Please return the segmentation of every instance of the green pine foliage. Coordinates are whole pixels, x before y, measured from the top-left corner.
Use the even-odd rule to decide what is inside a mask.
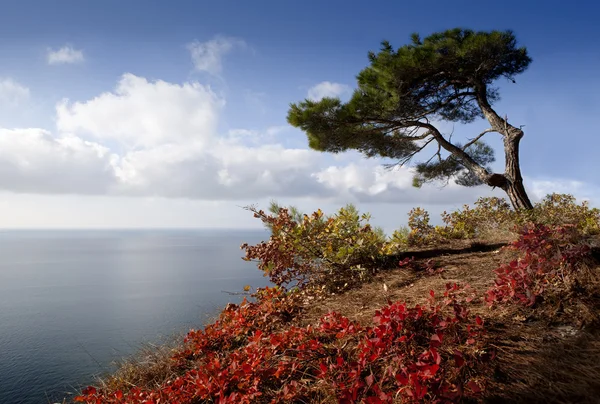
[[[506,181],[494,182],[490,165],[494,160],[494,151],[481,139],[486,133],[497,132],[517,143],[523,132],[498,116],[491,106],[500,98],[495,82],[502,78],[514,81],[515,76],[525,71],[531,62],[526,48],[517,46],[515,35],[510,31],[479,32],[457,28],[433,34],[422,40],[416,33],[412,35],[411,43],[395,49],[385,40],[379,52],[369,52],[370,65],[357,74],[357,87],[348,103],[336,98],[325,98],[318,101],[307,99],[290,105],[287,118],[290,124],[306,132],[310,148],[318,151],[336,153],[355,149],[368,158],[377,157],[393,160],[398,166],[408,164],[416,156],[425,153],[428,158],[415,164],[416,173],[413,184],[418,187],[427,182],[454,179],[459,185],[470,186],[485,184],[510,188]],[[444,135],[432,122],[469,123],[484,117],[488,119],[492,127],[482,134],[463,144],[453,141],[451,135]],[[506,179],[517,182],[517,187],[522,187],[520,173],[507,173]],[[522,196],[520,201],[512,201],[514,206],[530,206],[529,200]]]

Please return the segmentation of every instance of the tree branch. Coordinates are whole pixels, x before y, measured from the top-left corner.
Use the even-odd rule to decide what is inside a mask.
[[[503,119],[491,106],[487,98],[487,86],[484,84],[479,84],[476,88],[476,99],[479,106],[484,115],[495,131],[506,137],[523,137],[523,131],[519,128],[517,128],[508,123],[507,119]]]
[[[432,137],[419,148],[401,161],[398,165],[401,167],[405,165],[407,163],[417,154],[421,151],[435,139],[436,138]],[[431,135],[428,131],[427,136]]]
[[[476,97],[476,92],[470,91],[465,91],[467,92],[458,93],[450,97],[446,97],[446,101],[434,106],[434,107],[429,110],[423,112],[421,117],[429,115],[442,108],[454,101],[461,98],[468,96],[471,96]],[[436,102],[431,102],[427,104],[430,106]]]
[[[424,128],[430,130],[432,135],[439,144],[440,146],[460,160],[462,164],[472,171],[482,182],[487,183],[487,180],[490,175],[486,168],[477,163],[470,155],[460,148],[446,140],[436,127],[429,123],[420,122],[419,124]]]
[[[462,149],[463,150],[465,150],[470,146],[476,142],[482,137],[486,134],[492,132],[496,132],[496,130],[492,128],[488,128],[475,138],[468,142]]]
[[[441,146],[439,142],[438,143],[438,148],[437,152],[430,157],[425,163],[426,165],[430,163],[436,156],[438,157],[438,161],[441,163],[442,158],[441,157]]]
[[[419,135],[414,135],[412,134],[418,132],[418,130],[423,128],[420,121],[409,120],[407,121],[398,121],[380,118],[369,117],[365,117],[356,123],[361,123],[365,121],[385,125],[387,125],[385,129],[381,128],[378,128],[377,131],[384,131],[385,133],[389,133],[394,131],[399,130],[405,129],[406,130],[410,129],[407,135],[401,135],[395,137],[408,140],[423,140],[432,134],[426,133]]]

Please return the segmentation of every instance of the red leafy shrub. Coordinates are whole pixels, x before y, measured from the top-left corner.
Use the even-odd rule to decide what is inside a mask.
[[[512,243],[510,247],[523,253],[521,257],[496,269],[497,278],[493,287],[487,291],[486,300],[490,305],[496,302],[516,301],[528,306],[533,306],[539,299],[548,287],[558,284],[566,284],[570,279],[582,261],[589,253],[589,247],[579,242],[580,236],[575,226],[556,226],[552,227],[538,224],[526,227],[520,234],[518,240]]]
[[[221,313],[218,319],[212,324],[207,325],[204,330],[190,331],[185,339],[185,343],[188,348],[179,354],[178,358],[192,359],[196,356],[201,355],[205,352],[230,350],[246,344],[248,336],[258,331],[267,333],[290,322],[299,312],[300,308],[299,301],[299,294],[295,292],[286,292],[279,288],[266,287],[257,291],[254,295],[257,301],[252,303],[245,298],[239,305],[228,305]]]
[[[106,392],[89,387],[74,401],[89,403],[181,403],[204,402],[235,403],[310,402],[334,398],[341,402],[387,403],[400,398],[405,402],[455,402],[466,397],[478,397],[485,386],[476,376],[493,356],[485,351],[483,322],[479,317],[471,318],[464,304],[463,289],[449,283],[442,302],[437,302],[431,291],[431,305],[410,307],[401,302],[391,303],[375,313],[373,327],[364,327],[336,313],[327,314],[313,327],[282,326],[282,322],[294,312],[289,295],[275,289],[265,289],[257,297],[257,302],[228,307],[216,322],[202,331],[191,331],[187,338],[187,350],[173,358],[180,362],[183,370],[179,376],[152,391],[135,387],[127,391]]]
[[[266,274],[273,283],[279,286],[284,286],[291,284],[303,285],[311,279],[311,275],[317,271],[313,268],[319,264],[315,260],[317,253],[305,248],[299,248],[297,241],[290,235],[298,225],[287,209],[281,209],[277,215],[269,215],[262,211],[254,211],[254,216],[264,221],[271,229],[272,235],[267,242],[262,242],[254,246],[244,244],[240,247],[246,251],[245,260],[257,260],[258,269]],[[315,216],[315,221],[321,217]]]
[[[474,370],[480,370],[493,355],[485,352],[483,344],[483,321],[477,316],[472,323],[469,319],[469,313],[458,297],[463,291],[456,285],[449,284],[444,295],[444,304],[434,305],[434,294],[431,290],[432,305],[428,307],[421,306],[409,307],[402,302],[391,303],[375,313],[374,326],[365,329],[357,343],[353,357],[347,358],[341,353],[329,357],[320,365],[322,378],[332,383],[333,393],[340,402],[388,403],[401,398],[403,402],[455,402],[462,398],[478,396],[483,389],[482,383],[471,376]]]

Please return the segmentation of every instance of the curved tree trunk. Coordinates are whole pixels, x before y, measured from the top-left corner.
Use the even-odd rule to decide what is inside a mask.
[[[501,118],[490,105],[487,98],[487,88],[483,85],[478,87],[476,95],[478,103],[485,117],[492,126],[493,131],[500,133],[503,137],[504,142],[505,162],[505,170],[504,174],[493,174],[489,176],[485,182],[489,185],[498,187],[502,189],[507,193],[512,205],[515,210],[526,210],[534,208],[524,188],[520,167],[519,156],[519,147],[520,141],[524,134],[523,130],[508,123],[507,118]]]
[[[483,114],[492,127],[483,132],[477,139],[489,132],[497,132],[503,136],[505,157],[505,170],[503,174],[491,173],[484,167],[478,164],[464,149],[456,146],[444,138],[437,128],[429,123],[418,123],[422,128],[427,129],[439,144],[443,148],[461,160],[464,166],[474,174],[485,184],[503,189],[507,194],[515,210],[528,210],[534,208],[524,187],[520,168],[519,153],[519,145],[524,133],[522,129],[509,124],[507,118],[501,118],[490,105],[487,96],[487,88],[482,82],[474,86],[476,99]]]
[[[446,150],[461,160],[464,166],[477,176],[482,182],[490,186],[501,188],[507,193],[512,205],[515,210],[525,210],[533,208],[525,189],[520,169],[519,156],[519,146],[520,140],[523,136],[523,131],[506,123],[505,128],[500,129],[493,126],[494,131],[504,134],[505,168],[504,174],[491,173],[475,161],[462,149],[446,140],[436,128],[432,124],[422,124],[422,127],[428,129],[441,146]],[[499,118],[503,123],[506,120]]]
[[[515,210],[525,210],[534,208],[525,190],[520,169],[519,156],[519,142],[523,135],[522,130],[515,128],[509,135],[504,137],[505,165],[505,172],[502,174],[494,174],[488,175],[485,179],[485,183],[493,187],[497,187],[502,189],[507,193],[512,205]]]
[[[504,176],[506,179],[506,185],[503,189],[508,195],[515,210],[523,210],[532,209],[533,206],[525,190],[521,173],[519,159],[519,144],[523,134],[522,129],[517,129],[518,132],[506,134],[504,139],[505,159],[505,171]]]
[[[533,209],[533,206],[529,199],[522,182],[513,183],[505,190],[510,200],[512,205],[515,210],[526,210]]]

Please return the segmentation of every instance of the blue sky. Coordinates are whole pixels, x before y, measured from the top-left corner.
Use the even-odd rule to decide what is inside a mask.
[[[405,222],[409,207],[422,205],[435,212],[473,202],[479,195],[503,195],[483,187],[472,189],[428,187],[421,190],[410,189],[410,169],[381,173],[377,160],[365,160],[353,152],[336,157],[307,150],[305,136],[285,123],[288,105],[311,94],[347,96],[355,84],[355,76],[367,63],[367,51],[378,49],[380,41],[387,38],[395,47],[405,44],[413,31],[423,35],[458,26],[477,30],[512,29],[534,59],[528,71],[517,78],[517,84],[500,82],[502,99],[495,108],[526,129],[522,145],[522,169],[533,200],[550,191],[569,192],[600,205],[597,153],[599,143],[596,126],[600,84],[600,31],[596,28],[600,7],[591,1],[503,2],[442,1],[418,2],[381,1],[361,2],[337,1],[234,1],[212,2],[190,1],[59,1],[4,1],[0,19],[0,227],[245,227],[258,225],[239,207],[253,202],[264,206],[271,199],[309,209],[322,207],[329,211],[350,201],[373,213],[376,223],[390,229]],[[457,136],[472,137],[485,123],[453,127]],[[501,153],[499,138],[488,137]]]

